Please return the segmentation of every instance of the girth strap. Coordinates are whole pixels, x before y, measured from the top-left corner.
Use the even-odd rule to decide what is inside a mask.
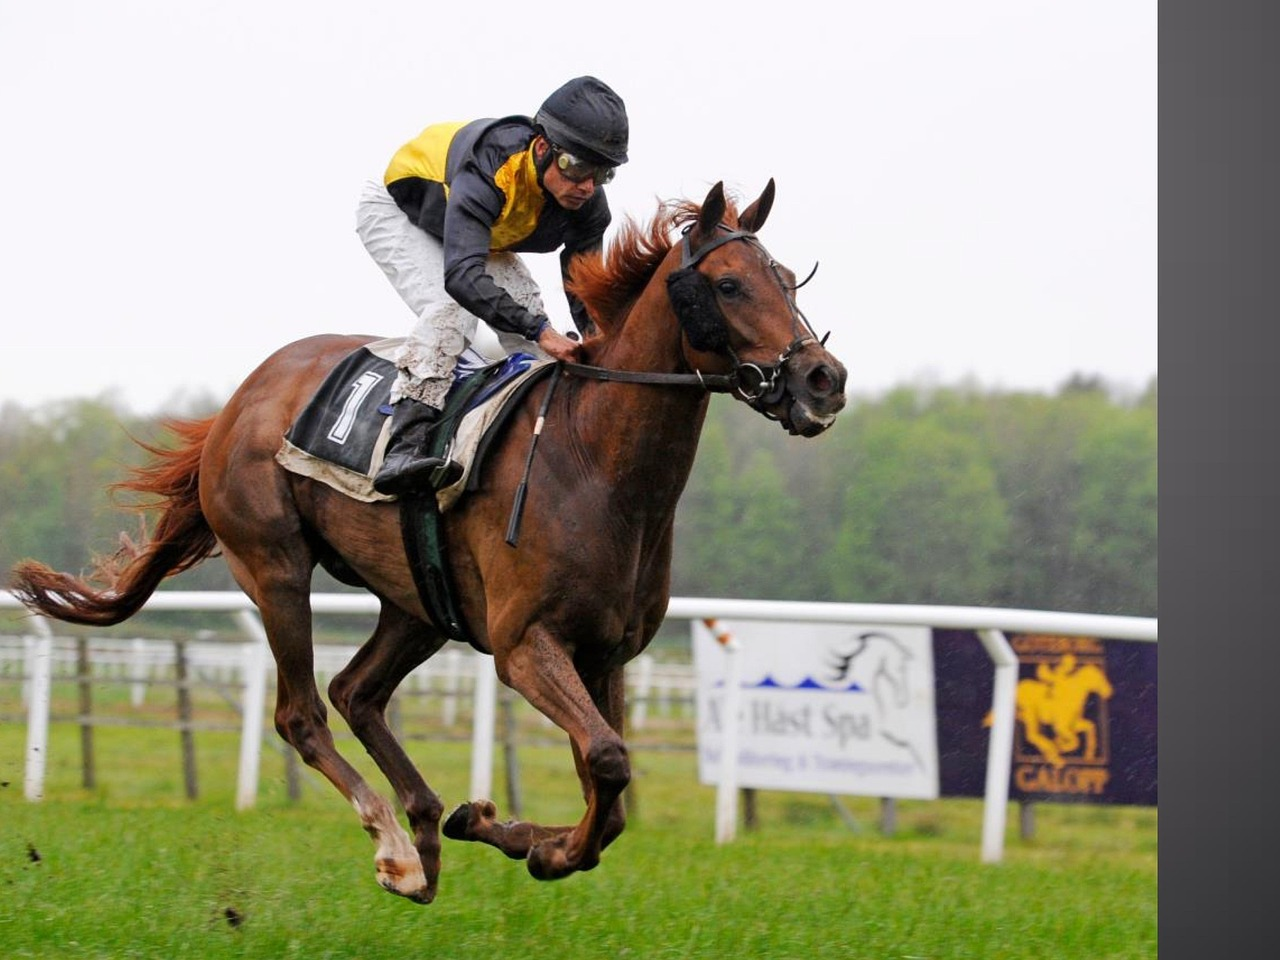
[[[476,646],[475,639],[462,614],[461,603],[448,561],[448,542],[435,490],[423,490],[402,495],[400,515],[402,537],[411,572],[421,600],[433,623],[451,639]],[[491,424],[473,456],[468,489],[475,489],[491,443],[507,428],[511,411],[518,407],[533,385],[552,374],[556,366],[545,364],[534,369],[505,401],[504,412]],[[444,420],[451,428],[436,430],[428,445],[427,454],[440,456],[446,455],[455,420],[460,420],[471,398],[487,388],[497,369],[496,364],[491,370],[476,373],[450,395]]]

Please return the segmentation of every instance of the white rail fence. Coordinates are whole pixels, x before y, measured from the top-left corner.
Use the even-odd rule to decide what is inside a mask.
[[[1014,730],[1018,660],[1005,635],[1009,633],[1040,633],[1156,642],[1156,619],[994,608],[687,598],[671,598],[668,620],[752,620],[914,626],[976,631],[994,666],[994,687],[983,818],[982,860],[993,863],[1002,859]],[[243,594],[164,591],[154,594],[144,609],[151,611],[222,611],[234,616],[248,640],[239,644],[187,644],[188,661],[244,687],[237,803],[239,810],[252,806],[256,798],[268,678],[274,667],[255,608]],[[13,610],[13,616],[0,614],[0,633],[31,629],[0,645],[0,665],[21,655],[27,716],[27,741],[24,794],[32,802],[43,798],[51,690],[54,676],[65,676],[77,655],[74,645],[56,641],[51,624],[40,616],[22,617],[23,607],[9,594],[0,594],[0,611]],[[491,795],[496,705],[496,677],[488,658],[450,648],[419,668],[406,681],[410,689],[439,683],[459,690],[469,683],[473,707],[471,797]],[[690,670],[642,655],[627,670],[632,694],[631,728],[642,729],[651,704],[691,699],[696,681]],[[133,681],[132,698],[144,698],[148,672],[168,666],[163,643],[94,640],[96,669],[115,671]],[[734,839],[737,789],[733,763],[726,763],[717,790],[716,835],[720,843]],[[377,614],[379,601],[366,594],[314,594],[311,603],[316,614]],[[316,645],[316,670],[321,677],[331,676],[347,662],[355,648]],[[735,644],[722,644],[731,672]],[[445,706],[457,703],[457,697],[444,697]],[[736,715],[727,703],[726,715]]]
[[[130,707],[142,707],[155,685],[172,685],[178,658],[174,641],[168,639],[94,636],[88,637],[88,679],[127,686]],[[697,679],[692,664],[662,662],[646,652],[627,666],[629,729],[645,730],[651,711],[667,716],[677,713],[692,714]],[[458,721],[458,704],[472,700],[478,670],[490,668],[488,659],[458,644],[451,644],[409,674],[396,692],[435,697],[439,704],[440,723],[447,728]],[[275,663],[269,658],[259,666],[247,643],[197,639],[183,644],[185,663],[201,684],[243,689],[249,676],[263,668],[268,687],[274,681]],[[31,699],[32,669],[39,641],[37,635],[0,634],[0,679],[21,676],[21,705],[25,710]],[[78,643],[71,638],[54,636],[50,647],[50,679],[68,682],[82,680]],[[315,673],[321,690],[348,663],[358,648],[354,645],[318,644],[315,648]]]

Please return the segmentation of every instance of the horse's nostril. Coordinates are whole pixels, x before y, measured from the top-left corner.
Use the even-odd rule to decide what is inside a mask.
[[[821,365],[812,370],[807,376],[806,381],[809,389],[815,395],[824,397],[830,394],[835,387],[835,379],[829,367]]]

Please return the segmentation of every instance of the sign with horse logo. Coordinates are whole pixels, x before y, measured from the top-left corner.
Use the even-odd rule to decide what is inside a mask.
[[[1019,660],[1015,704],[1015,726],[1009,786],[1011,800],[1154,805],[1158,804],[1157,644],[1098,637],[1011,633],[1008,639]],[[991,662],[971,631],[934,630],[941,791],[943,796],[979,796],[983,795],[993,687]]]
[[[742,787],[924,799],[938,797],[938,763],[934,709],[934,683],[931,633],[928,628],[761,622],[722,623],[742,645],[734,655],[741,658],[738,775]],[[693,624],[693,646],[697,677],[699,779],[706,784],[718,783],[723,733],[728,719],[723,712],[724,653],[704,625]]]
[[[1031,793],[1097,795],[1103,792],[1110,777],[1109,719],[1107,706],[1115,691],[1107,676],[1104,647],[1096,638],[1015,635],[1011,642],[1019,657],[1022,676],[1017,686],[1013,781],[1021,791]]]

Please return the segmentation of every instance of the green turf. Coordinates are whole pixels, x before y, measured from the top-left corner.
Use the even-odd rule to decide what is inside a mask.
[[[265,752],[259,802],[251,811],[235,812],[236,735],[197,733],[198,801],[186,801],[176,731],[100,728],[95,736],[97,786],[81,788],[78,729],[68,722],[53,725],[45,800],[30,804],[22,796],[23,726],[0,726],[0,956],[7,958],[433,958],[772,958],[1107,960],[1156,957],[1156,811],[1136,807],[1038,806],[1035,840],[1021,840],[1013,807],[1003,863],[980,863],[981,802],[965,800],[899,802],[897,832],[886,838],[876,830],[879,808],[873,798],[844,798],[859,827],[851,830],[825,796],[760,792],[757,829],[724,846],[713,843],[714,789],[698,784],[692,753],[635,750],[635,818],[594,871],[551,883],[538,882],[518,863],[489,848],[446,841],[439,897],[422,907],[383,892],[374,881],[372,845],[335,789],[307,778],[300,802],[287,800],[280,754]],[[544,821],[576,819],[582,809],[567,747],[537,746],[519,750],[525,814]],[[466,743],[412,742],[411,753],[450,807],[466,797],[470,754]],[[385,790],[359,745],[343,738],[343,753]],[[494,798],[505,808],[499,753]],[[535,724],[531,733],[544,741],[559,735]]]

